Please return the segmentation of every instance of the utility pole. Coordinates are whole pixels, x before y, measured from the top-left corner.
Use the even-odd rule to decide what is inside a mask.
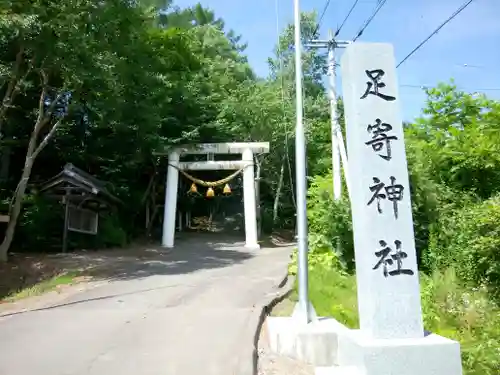
[[[301,17],[299,0],[294,0],[295,48],[295,69],[296,91],[296,118],[295,151],[296,155],[295,159],[296,165],[296,210],[298,237],[298,289],[299,299],[292,316],[296,318],[300,321],[298,322],[307,324],[314,320],[316,315],[313,307],[309,300],[308,289],[308,245],[307,220],[306,154],[306,144],[304,127],[303,122],[303,106],[302,87],[303,79],[302,75],[301,36]]]
[[[332,159],[333,191],[334,200],[340,200],[342,192],[341,163],[341,159],[343,167],[347,185],[349,191],[348,167],[346,150],[340,126],[338,119],[337,106],[336,79],[336,70],[337,66],[336,62],[335,51],[338,48],[342,48],[351,43],[350,41],[335,41],[333,31],[329,30],[329,40],[312,40],[306,45],[312,48],[328,48],[328,76],[329,85],[328,89],[330,102],[331,124]]]
[[[329,88],[330,103],[331,123],[332,160],[333,189],[334,199],[336,200],[340,200],[342,191],[342,187],[340,159],[340,152],[338,143],[337,132],[339,127],[337,109],[336,78],[335,43],[333,33],[330,29],[329,32],[329,36],[330,42],[328,46],[328,66]]]

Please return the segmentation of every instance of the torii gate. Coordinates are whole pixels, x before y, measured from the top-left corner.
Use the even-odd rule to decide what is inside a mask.
[[[259,249],[257,230],[256,195],[255,182],[254,154],[269,153],[269,142],[251,142],[247,143],[211,143],[177,147],[169,151],[164,210],[162,241],[162,247],[172,248],[174,243],[178,188],[179,170],[236,170],[243,169],[244,207],[246,241],[245,247],[252,249]],[[208,160],[208,155],[223,154],[242,154],[242,161],[218,161],[210,160],[199,162],[180,162],[180,156],[189,154],[206,154]]]

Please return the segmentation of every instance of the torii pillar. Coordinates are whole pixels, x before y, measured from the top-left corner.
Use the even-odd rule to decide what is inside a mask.
[[[168,162],[167,175],[165,187],[165,195],[164,214],[162,238],[162,247],[172,248],[174,245],[175,227],[176,219],[177,197],[178,191],[179,169],[180,151],[174,150],[168,156]]]
[[[257,220],[256,210],[257,206],[256,202],[255,179],[254,157],[252,149],[246,148],[242,154],[242,159],[243,163],[247,164],[244,168],[243,172],[244,206],[245,228],[246,240],[245,247],[252,249],[259,249],[260,247],[258,243]]]

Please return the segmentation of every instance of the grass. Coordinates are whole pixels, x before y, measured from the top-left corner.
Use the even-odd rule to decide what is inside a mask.
[[[459,341],[461,346],[464,375],[498,375],[500,371],[500,308],[492,299],[485,288],[475,287],[468,287],[459,280],[453,270],[449,269],[443,272],[437,272],[430,276],[421,275],[421,289],[424,324],[427,329],[442,336]]]
[[[359,325],[357,311],[357,304],[356,285],[355,278],[335,269],[322,267],[313,267],[309,273],[309,297],[316,311],[319,316],[332,316],[339,321],[350,328],[358,328]],[[298,299],[297,284],[296,279],[294,289],[290,296],[272,310],[272,316],[290,316]]]
[[[11,294],[3,299],[2,302],[12,302],[29,297],[38,296],[56,289],[60,286],[65,285],[69,285],[74,283],[75,279],[78,275],[76,272],[68,272],[55,276],[50,279],[42,281],[34,285],[27,288],[22,289],[16,292]]]
[[[492,300],[485,289],[468,287],[459,280],[452,269],[429,276],[420,275],[423,316],[425,328],[437,334],[460,342],[461,346],[464,375],[500,375],[500,308]],[[309,297],[319,316],[331,316],[350,328],[358,328],[357,294],[355,276],[346,274],[331,267],[324,267],[316,265],[309,270]],[[297,285],[288,299],[279,304],[271,314],[277,316],[290,316],[297,298]]]

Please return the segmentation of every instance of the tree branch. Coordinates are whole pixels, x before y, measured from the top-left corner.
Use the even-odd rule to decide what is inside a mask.
[[[141,199],[141,205],[145,203],[149,195],[149,193],[155,181],[156,173],[154,171],[151,177],[146,190],[143,195]]]
[[[63,88],[61,91],[51,103],[49,107],[45,113],[45,115],[40,126],[40,129],[47,124],[50,120],[56,105],[58,104],[58,103],[66,92]]]
[[[40,95],[38,109],[38,114],[32,137],[34,137],[35,142],[38,135],[42,129],[51,119],[54,110],[57,104],[66,92],[63,88],[51,103],[46,111],[44,111],[45,99],[47,95],[49,79],[48,74],[42,69],[40,69],[40,73],[42,81],[42,91]],[[48,133],[36,148],[34,148],[33,152],[30,156],[33,163],[39,154],[45,147],[56,132],[57,129],[65,118],[63,115],[52,127]]]
[[[0,109],[0,132],[4,121],[6,113],[8,108],[9,108],[12,101],[13,92],[17,86],[19,72],[23,60],[24,46],[22,46],[17,53],[14,68],[5,93],[2,102]]]
[[[47,95],[48,77],[44,70],[42,69],[41,68],[40,73],[42,80],[42,90],[39,99],[38,110],[38,114],[34,129],[34,132],[37,133],[41,129],[41,125],[42,121],[44,118],[44,106],[46,95]]]
[[[66,91],[63,87],[54,100],[50,104],[47,110],[44,112],[45,101],[47,94],[49,86],[48,84],[49,80],[47,73],[41,68],[40,73],[42,77],[42,90],[39,101],[38,111],[38,115],[34,131],[38,134],[43,127],[50,121],[51,117],[56,106],[66,92]]]
[[[63,117],[56,122],[49,132],[35,150],[32,155],[33,162],[35,160],[38,155],[48,143],[48,142],[53,136],[56,133],[57,129],[61,124],[64,118],[65,117]]]
[[[11,101],[13,101],[15,97],[19,92],[20,91],[19,87],[20,83],[26,80],[28,76],[32,71],[35,63],[35,57],[33,57],[33,58],[29,60],[28,66],[24,74],[17,82],[14,89],[13,95]]]

